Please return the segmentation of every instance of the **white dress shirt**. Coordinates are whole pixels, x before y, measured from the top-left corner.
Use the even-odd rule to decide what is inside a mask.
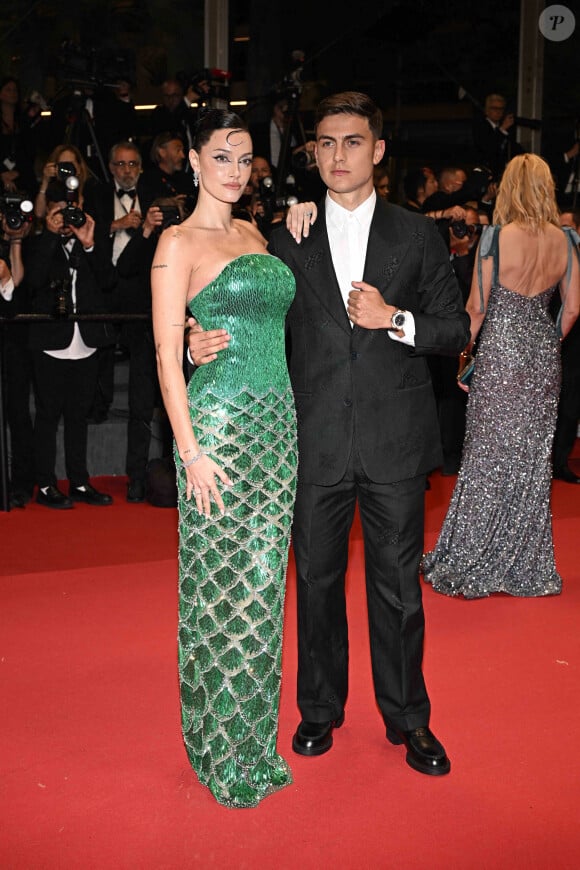
[[[12,300],[15,287],[12,277],[9,277],[5,284],[0,284],[0,294],[6,302],[10,302]]]
[[[333,265],[346,309],[350,292],[354,290],[352,281],[362,281],[364,272],[370,228],[376,205],[376,192],[373,190],[369,197],[352,211],[344,208],[334,201],[327,192],[325,208],[327,229]],[[399,337],[394,331],[388,331],[389,338],[414,346],[415,327],[413,315],[406,311],[407,317],[404,337]]]
[[[134,199],[128,195],[123,195],[121,190],[114,194],[114,220],[119,220],[134,210],[141,211],[137,194]],[[114,232],[112,259],[113,265],[116,265],[118,259],[131,238],[130,233],[123,229]]]
[[[97,350],[86,345],[82,338],[78,322],[74,321],[73,336],[70,345],[66,348],[54,350],[44,350],[45,354],[57,359],[78,360],[87,358],[95,353]],[[69,264],[69,270],[71,278],[71,299],[73,306],[73,311],[76,312],[76,290],[77,270]],[[64,251],[69,261],[71,251],[76,239],[72,236],[63,246]]]

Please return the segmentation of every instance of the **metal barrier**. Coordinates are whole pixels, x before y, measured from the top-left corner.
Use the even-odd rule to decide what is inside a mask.
[[[40,314],[18,314],[12,317],[0,316],[0,512],[10,511],[9,496],[8,471],[7,429],[7,423],[5,417],[4,379],[5,363],[5,330],[10,324],[19,323],[31,323],[60,321],[85,321],[108,322],[151,321],[151,314],[146,314],[101,313],[103,314],[72,314],[64,318],[57,318],[52,315]]]

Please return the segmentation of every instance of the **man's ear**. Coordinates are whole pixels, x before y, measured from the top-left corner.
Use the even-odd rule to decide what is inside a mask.
[[[378,165],[382,159],[385,153],[386,148],[386,144],[384,139],[378,139],[375,144],[373,159],[373,164]]]

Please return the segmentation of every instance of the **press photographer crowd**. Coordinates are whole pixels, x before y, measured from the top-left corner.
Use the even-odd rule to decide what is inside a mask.
[[[53,105],[51,121],[40,121],[44,100],[36,93],[23,102],[18,80],[8,77],[0,82],[1,135],[0,140],[0,314],[3,333],[5,420],[9,436],[9,506],[23,508],[32,498],[49,509],[70,509],[77,502],[106,507],[113,498],[91,485],[87,443],[112,411],[115,364],[127,358],[129,369],[126,444],[127,501],[137,503],[146,500],[152,425],[155,411],[161,407],[151,320],[150,269],[160,232],[191,214],[196,201],[196,182],[187,157],[197,121],[211,85],[203,74],[185,80],[178,75],[161,83],[158,106],[150,113],[145,136],[131,97],[131,83],[119,77],[105,93],[85,87],[74,101],[69,93]],[[490,93],[473,125],[473,148],[466,162],[453,153],[446,162],[406,161],[404,173],[393,170],[389,155],[375,170],[375,193],[397,207],[424,214],[440,231],[466,301],[469,293],[481,226],[492,223],[495,197],[505,164],[522,150],[515,137],[518,121],[502,95]],[[294,202],[321,199],[325,190],[317,171],[313,140],[302,138],[288,94],[273,96],[269,121],[250,126],[254,147],[251,180],[236,208],[236,217],[255,223],[266,239]],[[444,458],[442,474],[457,474],[464,437],[466,394],[457,388],[458,359],[433,356],[430,367],[437,398]],[[579,141],[575,136],[547,158],[556,182],[562,224],[580,229]],[[578,419],[578,375],[565,375],[578,353],[564,356],[564,387],[575,395],[565,397],[554,453],[554,476],[571,483],[580,482],[567,465]],[[63,420],[67,493],[56,484],[57,431]],[[36,320],[13,320],[20,314],[44,315]],[[163,454],[172,456],[169,428]]]

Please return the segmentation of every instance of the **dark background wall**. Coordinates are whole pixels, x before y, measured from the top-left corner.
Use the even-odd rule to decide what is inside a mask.
[[[247,98],[253,115],[266,112],[266,97],[274,88],[280,88],[293,68],[291,53],[300,48],[306,57],[301,76],[300,108],[307,130],[313,107],[321,96],[338,89],[353,88],[368,91],[384,109],[387,133],[391,139],[393,152],[412,158],[430,149],[432,153],[454,159],[465,152],[471,116],[489,91],[499,91],[515,103],[517,92],[520,3],[492,0],[476,3],[465,0],[360,0],[321,5],[312,0],[230,0],[230,96]],[[200,0],[87,0],[73,4],[63,0],[3,0],[0,27],[0,72],[17,74],[25,91],[36,88],[50,100],[68,83],[61,59],[63,40],[79,46],[85,56],[103,52],[113,65],[127,62],[132,66],[137,102],[156,102],[162,77],[180,70],[194,73],[203,67],[204,1]],[[573,143],[580,116],[579,31],[563,43],[545,42],[543,137],[545,146]]]

